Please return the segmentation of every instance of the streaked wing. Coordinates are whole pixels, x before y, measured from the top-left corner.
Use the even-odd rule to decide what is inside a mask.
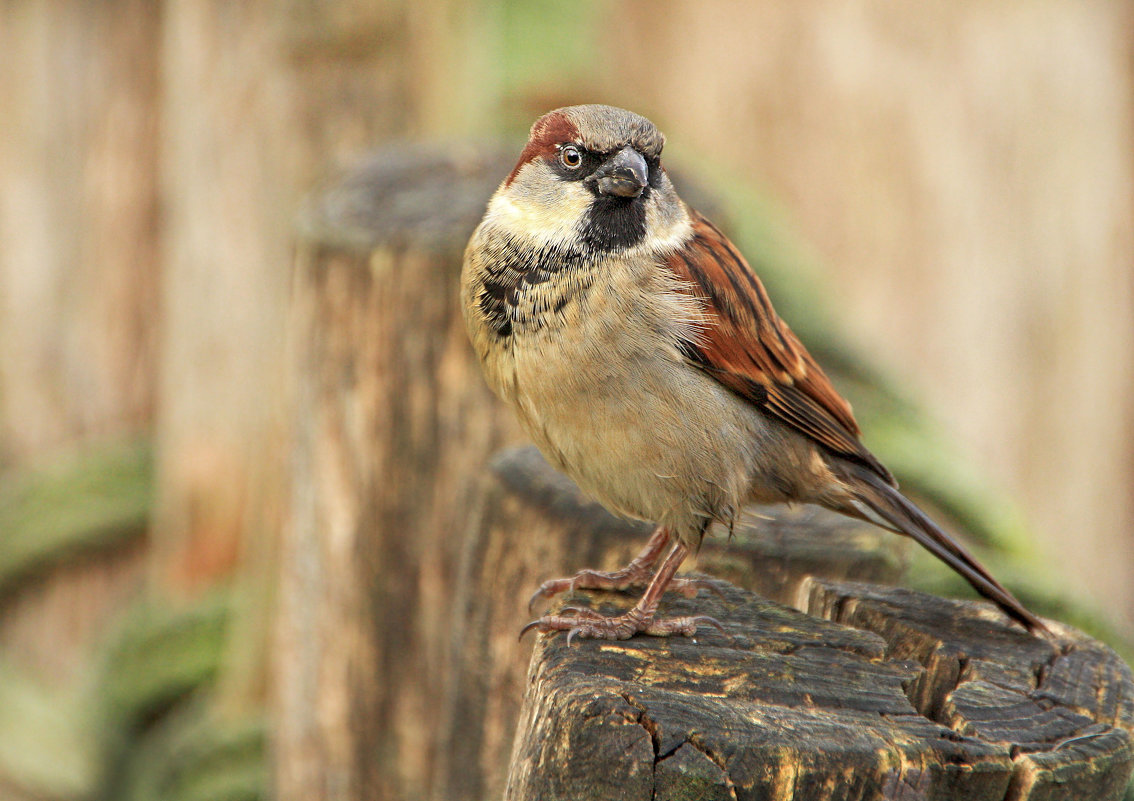
[[[693,239],[668,259],[667,265],[688,286],[688,290],[704,301],[709,324],[696,340],[688,342],[684,350],[690,360],[733,391],[836,454],[864,464],[892,483],[890,472],[858,441],[859,429],[848,403],[838,394],[823,371],[784,322],[777,316],[759,279],[724,234],[700,214],[693,212]]]

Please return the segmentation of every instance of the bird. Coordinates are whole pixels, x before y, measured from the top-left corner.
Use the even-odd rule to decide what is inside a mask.
[[[662,617],[657,610],[667,588],[695,595],[699,582],[674,576],[714,522],[732,522],[745,504],[810,503],[910,536],[1031,633],[1042,634],[1048,629],[956,541],[901,492],[891,472],[864,446],[850,406],[774,308],[761,281],[737,248],[714,223],[681,201],[661,161],[665,137],[651,121],[631,111],[604,105],[576,105],[553,110],[536,120],[516,164],[494,193],[464,252],[460,299],[470,340],[490,388],[509,405],[545,458],[612,513],[656,525],[646,547],[623,569],[610,572],[587,570],[542,584],[532,601],[572,589],[645,589],[632,608],[612,617],[586,608],[568,608],[538,618],[523,629],[616,641],[641,634],[692,636],[700,626],[721,624],[708,616]]]

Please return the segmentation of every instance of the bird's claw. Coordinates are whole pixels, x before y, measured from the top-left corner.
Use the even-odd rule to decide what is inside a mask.
[[[645,569],[639,570],[632,566],[616,571],[607,572],[585,569],[568,578],[552,579],[543,582],[529,599],[527,608],[530,614],[536,602],[542,598],[550,598],[562,593],[579,589],[619,591],[648,584],[649,572]]]
[[[542,618],[528,622],[520,631],[517,640],[517,641],[521,641],[526,633],[531,630],[540,626],[541,624]]]
[[[590,570],[583,570],[571,577],[544,581],[528,600],[527,609],[530,614],[536,603],[542,598],[550,598],[561,593],[581,589],[620,591],[642,586],[648,583],[649,576],[648,571],[625,568],[614,572],[605,572]],[[716,583],[709,579],[681,577],[673,579],[667,589],[677,592],[687,598],[694,598],[701,589],[706,589],[723,598],[724,594]]]
[[[677,635],[694,636],[698,628],[703,625],[714,627],[731,639],[724,627],[718,620],[709,616],[688,616],[672,618],[656,618],[631,611],[625,614],[613,617],[607,617],[588,609],[566,608],[557,614],[544,616],[528,623],[520,632],[520,638],[533,628],[543,633],[559,631],[567,631],[567,645],[571,644],[576,637],[594,639],[621,640],[628,639],[638,633],[661,637]]]
[[[553,579],[544,581],[528,600],[527,607],[527,611],[531,613],[536,602],[542,598],[549,598],[566,591],[575,589],[574,583],[575,577],[568,579]]]

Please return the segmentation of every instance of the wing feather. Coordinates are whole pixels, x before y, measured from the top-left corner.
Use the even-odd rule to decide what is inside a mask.
[[[703,301],[709,325],[682,349],[691,361],[736,393],[834,453],[860,463],[875,471],[889,483],[894,483],[889,471],[858,441],[860,431],[849,404],[837,393],[830,381],[793,332],[777,315],[761,282],[738,251],[717,227],[693,211],[693,237],[665,263],[691,292]]]

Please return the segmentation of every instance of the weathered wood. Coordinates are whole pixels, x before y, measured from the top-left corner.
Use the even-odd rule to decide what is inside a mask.
[[[444,147],[410,146],[386,149],[319,193],[301,218],[289,329],[294,397],[291,501],[282,542],[274,706],[276,782],[287,798],[320,798],[338,793],[379,798],[467,798],[501,793],[525,664],[512,638],[526,618],[522,603],[542,579],[588,566],[611,567],[626,561],[645,539],[647,529],[614,522],[606,541],[588,540],[580,521],[564,524],[548,539],[533,511],[504,493],[513,521],[494,534],[476,508],[486,501],[476,491],[490,453],[519,433],[510,415],[488,394],[466,343],[456,292],[461,251],[493,188],[510,165],[516,149],[461,143]],[[905,540],[874,529],[802,509],[777,517],[746,558],[746,544],[706,544],[701,566],[777,599],[794,603],[806,573],[887,582],[900,571]],[[700,207],[707,206],[684,181],[682,192]],[[795,536],[814,524],[824,528],[821,536]],[[462,562],[455,614],[450,598]],[[464,628],[449,638],[454,618]]]
[[[723,621],[729,636],[706,628],[695,639],[638,637],[622,643],[579,641],[569,648],[563,636],[541,635],[535,649],[505,799],[645,798],[874,799],[1120,799],[1131,774],[1134,684],[1129,668],[1108,648],[1067,627],[1054,624],[1059,637],[1051,642],[1029,636],[987,604],[946,600],[913,591],[812,578],[806,583],[809,611],[827,614],[840,623],[801,613],[720,582],[723,598],[704,592],[695,600],[675,599],[665,605],[672,614],[707,613]],[[610,613],[626,608],[631,600],[608,594],[583,593],[571,600]]]
[[[452,585],[466,520],[489,455],[517,432],[510,414],[490,395],[468,346],[457,291],[462,249],[510,158],[479,151],[474,159],[459,148],[390,150],[322,193],[305,217],[294,277],[294,316],[291,322],[296,401],[291,506],[281,547],[280,612],[276,658],[277,776],[283,798],[422,798],[430,775],[447,657]]]
[[[417,51],[428,52],[401,2],[358,0],[251,0],[237,4],[207,1],[171,5],[161,13],[162,300],[158,469],[160,488],[150,564],[155,587],[168,594],[192,598],[234,578],[244,584],[243,602],[233,622],[232,653],[222,681],[222,704],[233,714],[246,714],[266,702],[271,666],[278,536],[288,503],[290,427],[287,338],[294,219],[303,197],[320,178],[380,142],[421,132]],[[313,798],[303,782],[279,780],[280,797]],[[314,763],[289,753],[280,765],[289,772]],[[437,52],[437,61],[458,57],[451,48]]]
[[[481,501],[471,515],[454,608],[453,655],[434,784],[435,797],[455,801],[501,797],[528,664],[528,646],[516,643],[516,632],[531,618],[524,602],[544,579],[570,575],[584,567],[614,569],[624,564],[644,545],[652,526],[619,519],[585,498],[571,481],[551,468],[532,446],[502,452],[494,458]],[[714,530],[698,557],[699,568],[786,603],[796,603],[809,575],[882,581],[897,581],[903,568],[907,541],[878,529],[810,507],[759,509],[738,525],[730,542],[726,530]]]

